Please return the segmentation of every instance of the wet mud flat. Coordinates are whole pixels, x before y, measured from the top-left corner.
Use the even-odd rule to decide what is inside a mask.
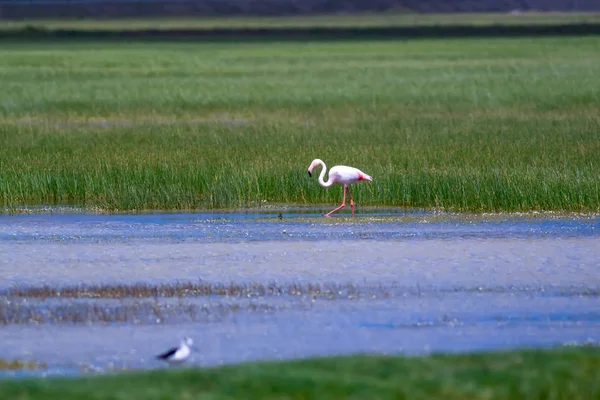
[[[276,359],[364,352],[420,354],[436,351],[462,351],[588,343],[600,340],[600,220],[597,216],[538,218],[508,217],[467,219],[426,214],[370,216],[324,220],[311,213],[278,219],[276,214],[221,214],[73,215],[21,215],[0,217],[0,341],[3,360],[34,360],[46,366],[38,370],[1,371],[0,375],[47,374],[68,374],[124,368],[156,368],[162,364],[152,357],[187,335],[193,337],[196,345],[190,364],[213,365],[263,359]]]

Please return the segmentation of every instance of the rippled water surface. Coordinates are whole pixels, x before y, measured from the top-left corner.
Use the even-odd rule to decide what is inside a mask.
[[[32,373],[68,373],[115,368],[153,368],[162,365],[152,356],[177,343],[182,334],[191,336],[196,344],[190,364],[207,365],[265,359],[362,352],[419,354],[435,351],[462,351],[586,342],[600,340],[600,218],[596,216],[464,216],[390,210],[327,219],[310,210],[303,213],[222,213],[121,215],[47,214],[0,216],[0,358],[42,361],[49,367]],[[25,372],[0,372],[8,376]]]

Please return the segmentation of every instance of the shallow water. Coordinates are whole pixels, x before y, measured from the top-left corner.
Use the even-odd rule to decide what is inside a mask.
[[[33,374],[80,373],[82,369],[153,368],[162,365],[151,356],[176,343],[183,334],[194,338],[196,347],[190,364],[209,365],[266,359],[363,352],[421,354],[436,351],[462,351],[577,343],[600,340],[600,216],[517,217],[509,215],[484,217],[393,211],[364,213],[353,219],[342,217],[325,219],[312,209],[302,213],[250,213],[147,214],[132,215],[43,214],[0,216],[0,297],[4,303],[4,324],[0,310],[0,358],[44,361],[49,367]],[[10,297],[10,288],[40,286],[167,284],[187,281],[210,284],[343,285],[325,295],[313,292],[272,294],[255,292],[185,296],[108,299],[85,297],[79,299]],[[52,321],[53,313],[75,313],[80,322]],[[89,309],[110,309],[107,322],[92,318]],[[160,322],[147,309],[161,307]],[[24,315],[10,319],[7,313],[17,310]],[[121,323],[113,319],[125,312],[127,316]],[[8,376],[29,374],[21,371]]]

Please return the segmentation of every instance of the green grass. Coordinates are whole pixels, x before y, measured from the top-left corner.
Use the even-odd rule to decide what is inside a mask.
[[[79,204],[105,210],[186,209],[250,207],[267,203],[328,203],[327,207],[341,201],[341,188],[322,189],[305,171],[313,158],[320,157],[330,167],[339,163],[356,166],[374,177],[374,182],[352,187],[359,212],[361,206],[433,207],[461,211],[520,211],[537,210],[600,211],[600,37],[578,38],[483,39],[298,43],[152,43],[80,42],[60,43],[6,42],[0,50],[0,205],[10,210],[25,205]]]
[[[129,372],[99,377],[5,380],[0,381],[0,392],[4,398],[25,400],[41,399],[45,400],[92,399],[209,399],[351,399],[363,398],[374,399],[524,399],[528,400],[545,399],[597,399],[600,395],[600,350],[596,348],[561,348],[549,350],[519,350],[503,352],[450,355],[435,355],[424,357],[361,356],[321,358],[281,362],[265,362],[206,369],[159,370],[135,373]]]
[[[394,12],[386,13],[370,13],[274,17],[210,17],[181,18],[91,19],[34,20],[12,21],[0,21],[0,30],[23,29],[29,27],[52,29],[84,29],[88,30],[105,29],[133,30],[140,29],[184,29],[237,28],[316,27],[370,27],[393,26],[424,26],[439,25],[448,26],[457,25],[480,26],[493,25],[542,24],[546,25],[586,23],[600,23],[600,13],[592,13],[574,12],[570,13],[554,12],[526,12],[518,14],[502,13],[461,13],[425,14]]]

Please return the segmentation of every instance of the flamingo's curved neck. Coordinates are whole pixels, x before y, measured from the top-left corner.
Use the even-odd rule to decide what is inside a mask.
[[[318,160],[317,163],[321,165],[322,169],[318,179],[318,181],[321,186],[326,188],[332,186],[333,182],[329,177],[327,182],[324,181],[324,179],[327,168],[325,163],[321,160]]]

